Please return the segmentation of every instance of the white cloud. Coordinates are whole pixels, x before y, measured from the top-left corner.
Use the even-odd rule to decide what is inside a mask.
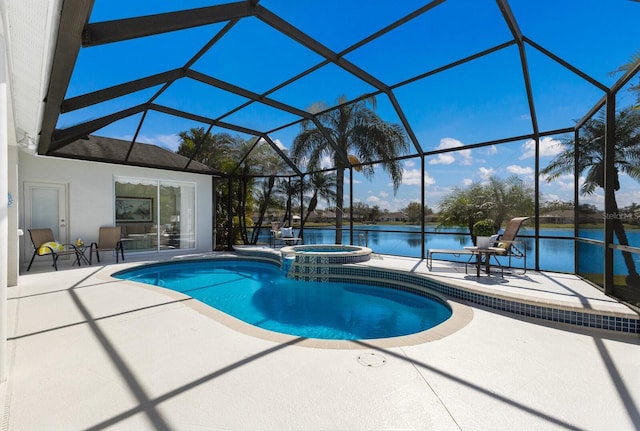
[[[510,165],[506,168],[509,173],[511,173],[517,175],[532,175],[534,171],[533,172],[533,168],[515,165]]]
[[[170,150],[176,151],[180,144],[180,136],[173,134],[169,135],[156,135],[155,140],[159,143],[158,145],[162,147],[172,149]]]
[[[550,184],[555,184],[556,182],[561,183],[563,182],[572,183],[574,179],[574,175],[572,174],[566,174],[560,176],[551,182]],[[540,179],[541,183],[545,183],[547,181],[548,175],[540,174]]]
[[[328,156],[325,156],[320,159],[320,169],[325,169],[333,167],[333,162],[332,158]],[[304,157],[299,160],[298,165],[305,169],[308,167],[309,160],[308,157]],[[280,140],[273,141],[282,149],[288,152],[287,148],[281,146],[282,144]]]
[[[444,154],[439,154],[434,158],[429,159],[429,160],[428,164],[433,165],[449,165],[455,162],[455,157],[451,154],[453,153],[448,153]]]
[[[573,195],[574,187],[574,175],[564,175],[547,184],[546,179],[543,175],[540,178],[540,187],[544,200],[549,201],[557,200],[564,201],[573,201],[574,199]]]
[[[436,149],[442,149],[455,148],[463,146],[463,144],[458,140],[453,138],[445,137],[447,138],[442,138],[439,145]]]
[[[321,160],[320,163],[321,169],[324,169],[333,167],[333,162],[332,158],[328,156],[324,156]]]
[[[448,165],[454,163],[458,156],[461,164],[468,165],[472,163],[471,153],[471,149],[466,150],[461,150],[454,153],[445,153],[437,155],[434,159],[430,159],[428,163],[433,165],[442,164]],[[435,149],[446,149],[463,147],[462,142],[453,138],[441,138],[439,146]]]
[[[573,181],[569,181],[571,182],[558,182],[554,183],[557,189],[573,192],[574,188],[574,184]]]
[[[619,207],[625,207],[630,205],[634,203],[640,202],[640,191],[629,190],[627,193],[622,191],[616,192],[616,196]]]
[[[407,160],[403,162],[406,167],[414,167],[416,165],[415,161],[411,160]]]
[[[422,172],[418,169],[412,169],[408,170],[403,170],[403,176],[402,185],[414,185],[420,186],[421,184],[420,177]],[[435,179],[430,176],[425,172],[424,180],[426,185],[430,185],[435,184]]]
[[[551,137],[543,137],[540,141],[540,157],[553,157],[565,150],[561,141],[558,140]],[[535,157],[535,142],[532,138],[522,145],[523,150],[523,154],[518,158],[521,160],[523,159]]]
[[[336,205],[335,204],[333,201],[331,204],[326,200],[322,198],[319,197],[318,200],[317,208],[320,209],[324,209],[332,205]]]
[[[281,150],[286,154],[288,154],[288,148],[284,146],[284,144],[278,139],[272,139],[273,143]],[[259,144],[264,145],[269,145],[265,139],[264,138],[260,138],[258,142]]]
[[[377,206],[381,208],[389,208],[390,204],[390,202],[386,200],[382,199],[377,196],[369,196],[366,200],[367,202],[373,206]]]
[[[464,178],[466,179],[462,179],[464,180],[462,181],[465,186],[469,186],[473,184],[473,180],[468,178]]]
[[[281,140],[277,139],[274,139],[273,141],[276,145],[279,148],[284,151],[288,151],[288,148],[283,144]]]
[[[568,174],[559,177],[555,180],[550,183],[549,184],[563,190],[573,191],[574,187],[574,174]],[[580,184],[584,183],[584,178],[580,178]]]
[[[490,178],[491,176],[495,175],[495,170],[492,168],[479,167],[479,174],[482,180],[486,180]]]

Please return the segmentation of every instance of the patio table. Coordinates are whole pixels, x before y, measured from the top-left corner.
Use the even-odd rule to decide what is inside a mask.
[[[474,246],[464,247],[464,249],[471,252],[471,256],[465,265],[465,271],[467,274],[467,267],[475,255],[476,261],[476,276],[480,277],[481,268],[483,261],[485,264],[485,272],[489,275],[491,274],[490,270],[491,266],[491,257],[493,257],[496,264],[501,270],[503,276],[503,268],[496,256],[500,253],[504,252],[504,248],[496,247],[480,248]]]

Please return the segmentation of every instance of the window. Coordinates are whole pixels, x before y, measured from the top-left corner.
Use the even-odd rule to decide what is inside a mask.
[[[116,226],[121,226],[124,245],[125,249],[132,251],[155,250],[186,249],[195,248],[195,184],[171,181],[122,177],[115,177],[115,214]]]

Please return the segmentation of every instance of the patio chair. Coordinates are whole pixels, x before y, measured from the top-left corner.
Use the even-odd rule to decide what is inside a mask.
[[[299,243],[302,239],[302,238],[296,236],[294,231],[292,227],[284,227],[277,231],[273,232],[273,244],[274,248],[277,240],[279,240],[285,245],[295,245]]]
[[[281,240],[287,245],[294,245],[301,241],[303,239],[296,236],[294,231],[292,227],[285,227],[280,229],[281,235]]]
[[[34,228],[32,229],[28,229],[34,249],[32,257],[27,269],[27,273],[30,269],[36,256],[45,256],[50,255],[52,259],[55,270],[58,271],[57,262],[60,256],[70,255],[74,255],[80,266],[78,251],[74,244],[62,244],[57,242],[54,237],[52,229],[48,228]]]
[[[91,244],[89,262],[92,263],[92,258],[94,251],[98,262],[100,262],[99,252],[104,251],[115,251],[116,263],[119,263],[119,253],[124,262],[124,251],[121,238],[121,229],[120,225],[115,227],[100,227],[99,232],[99,238],[97,243],[95,242]]]
[[[507,268],[511,267],[511,258],[524,258],[524,270],[526,273],[526,244],[515,240],[521,225],[530,217],[517,217],[510,220],[507,224],[503,233],[490,238],[490,246],[496,257],[508,257],[508,263]],[[469,261],[467,261],[466,265],[470,264],[475,252],[469,248],[465,249],[429,249],[427,255],[427,268],[432,269],[433,254],[451,254],[457,257],[461,255],[470,255]],[[506,267],[498,261],[498,263],[502,271]]]
[[[501,257],[508,257],[508,263],[507,267],[511,267],[511,259],[514,258],[518,259],[522,258],[524,271],[523,275],[526,271],[526,243],[515,240],[522,225],[530,217],[517,217],[510,220],[506,226],[504,232],[498,236],[498,238],[493,246],[505,250],[496,253],[496,256]]]

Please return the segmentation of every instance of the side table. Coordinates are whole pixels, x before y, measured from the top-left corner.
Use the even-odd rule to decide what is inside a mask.
[[[91,247],[84,244],[79,246],[77,244],[75,247],[77,252],[76,253],[76,259],[73,264],[72,266],[74,266],[77,262],[78,266],[81,266],[81,262],[83,262],[87,265],[91,265],[85,253]]]
[[[469,260],[465,266],[465,271],[466,273],[467,266],[475,255],[476,259],[476,276],[480,277],[481,268],[483,260],[483,256],[484,254],[485,272],[490,276],[490,266],[491,268],[490,260],[492,256],[502,271],[503,267],[497,259],[496,254],[503,252],[502,248],[497,247],[479,248],[474,246],[472,247],[464,247],[464,249],[470,251],[472,255]]]

